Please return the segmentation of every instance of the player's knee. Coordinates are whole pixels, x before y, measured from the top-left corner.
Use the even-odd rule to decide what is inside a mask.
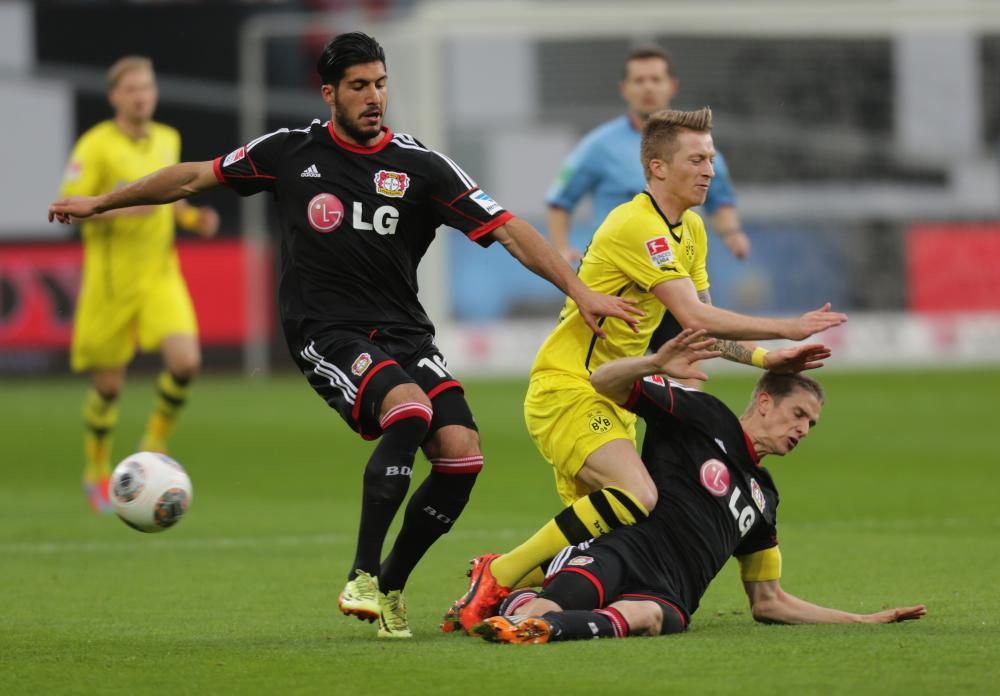
[[[658,501],[658,493],[655,486],[647,486],[645,487],[640,487],[632,492],[633,497],[644,507],[647,512],[652,510],[656,505]]]
[[[636,636],[652,636],[661,635],[663,623],[663,609],[655,602],[647,601],[637,602],[630,601],[626,602],[616,602],[611,606],[622,615],[629,627],[629,635]]]
[[[379,447],[396,449],[407,452],[410,456],[414,455],[427,435],[433,414],[430,405],[417,401],[410,401],[397,404],[386,410],[380,419],[379,424],[383,434]]]
[[[120,396],[124,386],[124,376],[105,374],[103,375],[95,375],[93,386],[95,390],[104,402],[115,402]]]
[[[636,524],[646,519],[657,500],[655,487],[645,488],[640,487],[638,493],[618,486],[606,486],[601,492],[610,504],[615,517],[624,524],[629,525]]]
[[[476,430],[460,425],[447,425],[436,430],[427,441],[424,446],[425,455],[432,461],[440,459],[449,459],[453,460],[478,457],[482,458],[479,435]]]
[[[119,383],[117,384],[107,385],[103,385],[95,387],[97,392],[103,401],[110,403],[116,401],[120,396],[123,385]]]

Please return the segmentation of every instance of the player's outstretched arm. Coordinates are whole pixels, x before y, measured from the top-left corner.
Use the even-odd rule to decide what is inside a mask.
[[[625,321],[637,331],[637,318],[644,315],[643,311],[635,306],[635,300],[605,295],[591,290],[582,283],[567,263],[533,226],[516,216],[493,232],[496,239],[525,267],[550,282],[575,301],[584,320],[595,334],[603,338],[605,334],[598,324],[599,317],[614,317]]]
[[[792,340],[802,340],[814,334],[848,321],[845,314],[830,311],[829,303],[818,309],[793,319],[748,316],[715,307],[700,300],[693,284],[689,278],[678,278],[655,285],[652,291],[685,328],[705,329],[718,339],[754,340],[784,338]]]
[[[61,223],[70,224],[74,218],[80,219],[111,210],[144,205],[170,203],[218,186],[219,182],[215,175],[212,161],[179,163],[159,170],[118,190],[98,196],[73,196],[57,200],[48,207],[48,221],[57,220]]]
[[[744,587],[750,601],[753,618],[758,622],[781,624],[837,624],[860,623],[877,624],[892,623],[919,619],[927,614],[925,605],[895,608],[868,614],[857,614],[819,606],[793,596],[782,589],[778,580],[760,582],[744,582]]]
[[[705,381],[709,376],[697,368],[698,361],[717,357],[721,354],[713,348],[716,340],[707,336],[705,330],[684,329],[680,334],[663,344],[655,354],[612,360],[598,367],[590,376],[595,390],[619,403],[624,403],[628,398],[636,380],[655,374],[666,374],[675,379],[697,379]]]

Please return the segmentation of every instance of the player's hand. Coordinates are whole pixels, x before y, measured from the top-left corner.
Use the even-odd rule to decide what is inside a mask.
[[[202,206],[197,209],[198,217],[194,230],[197,234],[205,238],[212,238],[218,231],[220,223],[220,218],[218,213],[214,208],[207,206]]]
[[[54,201],[48,208],[48,221],[51,222],[55,220],[63,224],[73,224],[74,219],[80,219],[90,217],[98,212],[96,208],[98,197],[90,196],[71,196]]]
[[[728,250],[738,259],[742,260],[747,258],[750,252],[751,244],[749,237],[741,230],[735,230],[722,237],[722,240]]]
[[[804,314],[796,319],[792,320],[788,334],[784,337],[793,340],[803,340],[817,333],[842,324],[847,321],[847,315],[842,313],[830,311],[831,304],[827,303],[819,309]]]
[[[607,317],[622,319],[631,327],[634,332],[638,332],[638,318],[645,316],[645,311],[635,306],[638,300],[631,298],[624,298],[607,295],[585,288],[584,292],[578,297],[573,298],[579,309],[582,318],[594,334],[601,338],[606,337],[605,333],[598,324],[598,318]]]
[[[862,616],[865,623],[884,624],[902,622],[912,620],[917,620],[925,616],[928,612],[924,604],[911,607],[895,608]]]
[[[582,252],[574,247],[567,247],[559,250],[560,254],[569,265],[575,268],[582,258]]]
[[[696,331],[690,328],[683,330],[677,335],[662,345],[652,357],[657,367],[659,373],[666,374],[675,379],[695,379],[703,381],[708,380],[708,375],[696,367],[699,361],[722,356],[721,352],[714,349],[716,339],[709,337],[704,329]]]
[[[791,374],[818,368],[823,366],[823,361],[831,356],[832,352],[830,348],[821,344],[808,344],[768,351],[764,358],[764,369],[781,374]]]

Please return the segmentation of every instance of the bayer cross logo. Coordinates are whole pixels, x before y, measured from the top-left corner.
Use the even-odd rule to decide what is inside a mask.
[[[593,411],[587,414],[590,429],[596,433],[606,433],[610,431],[612,426],[612,422],[604,412],[600,411]]]
[[[344,219],[344,208],[342,202],[335,196],[329,193],[321,193],[311,199],[307,208],[307,218],[311,227],[321,234],[326,234],[338,228]]]

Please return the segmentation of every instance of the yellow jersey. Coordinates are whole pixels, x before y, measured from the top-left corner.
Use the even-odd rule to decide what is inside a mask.
[[[142,293],[166,273],[176,270],[174,206],[157,206],[153,212],[141,215],[120,215],[106,220],[84,221],[81,230],[84,243],[84,283],[99,283],[106,298],[123,299]],[[99,195],[119,188],[156,170],[180,162],[180,135],[173,127],[154,122],[149,124],[147,135],[137,140],[131,138],[109,119],[96,125],[81,135],[74,148],[62,182],[61,195]]]
[[[597,367],[611,360],[644,354],[654,331],[661,321],[667,308],[651,291],[659,283],[680,278],[690,278],[698,292],[709,288],[707,269],[707,237],[703,221],[690,209],[683,214],[678,225],[670,225],[650,195],[644,191],[613,210],[597,230],[581,261],[578,277],[592,290],[606,294],[635,299],[646,315],[639,319],[637,334],[621,319],[604,320],[602,326],[607,338],[598,339],[582,319],[577,306],[571,299],[567,299],[557,325],[539,350],[532,368],[531,376],[549,371],[578,376],[586,380]]]

